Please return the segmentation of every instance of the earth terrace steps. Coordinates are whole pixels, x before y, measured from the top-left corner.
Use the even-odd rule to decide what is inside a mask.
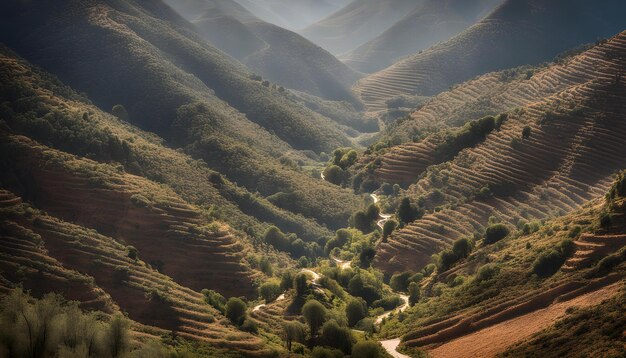
[[[93,166],[107,171],[107,166],[59,153],[60,163],[45,160],[46,155],[57,155],[57,151],[43,147],[22,137],[11,136],[12,143],[22,158],[14,164],[21,171],[32,177],[38,188],[37,205],[54,215],[66,220],[95,229],[99,232],[136,247],[143,260],[150,263],[159,263],[162,272],[170,276],[177,282],[198,291],[204,288],[216,289],[227,296],[256,296],[253,280],[261,275],[243,263],[246,249],[224,224],[214,223],[210,231],[199,228],[210,223],[198,210],[185,203],[175,194],[142,178],[113,171],[106,174],[106,182],[101,182],[96,171],[91,174],[86,168]],[[152,195],[161,195],[144,203]]]
[[[575,271],[576,270],[587,266],[599,259],[620,249],[621,247],[626,246],[626,234],[614,234],[598,235],[583,233],[575,243],[576,251],[572,257],[568,259],[562,267],[561,270],[565,272]]]

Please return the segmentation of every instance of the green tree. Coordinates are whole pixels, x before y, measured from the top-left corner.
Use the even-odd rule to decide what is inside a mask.
[[[420,289],[419,284],[415,282],[411,282],[409,285],[408,289],[409,293],[409,306],[413,306],[419,301],[420,297]]]
[[[275,300],[280,296],[281,292],[280,284],[273,280],[263,283],[259,288],[259,294],[267,303],[271,302]]]
[[[367,316],[367,304],[363,299],[359,298],[353,298],[348,301],[345,309],[345,313],[348,320],[348,324],[351,328],[359,322],[359,321]]]
[[[484,238],[484,244],[492,244],[501,240],[508,236],[510,232],[508,228],[503,224],[500,223],[489,226],[486,230]]]
[[[530,126],[525,126],[522,131],[522,138],[524,139],[528,139],[530,137],[531,133],[532,130]]]
[[[406,197],[402,199],[400,204],[397,210],[396,214],[398,218],[402,223],[407,224],[411,222],[420,218],[423,214],[422,210],[418,206],[411,202],[410,198]]]
[[[283,324],[283,335],[289,352],[291,352],[293,342],[303,342],[305,335],[305,330],[304,325],[297,321],[290,321]]]
[[[308,300],[302,308],[302,314],[310,329],[311,335],[315,336],[320,328],[326,320],[327,314],[326,308],[322,304],[316,300]]]
[[[393,231],[397,228],[398,224],[395,220],[387,220],[383,226],[383,241],[386,242],[387,238],[391,235]]]
[[[133,246],[127,246],[127,256],[133,260],[137,260],[138,258],[138,250]]]
[[[246,313],[247,307],[244,301],[236,297],[232,297],[228,299],[226,305],[225,314],[228,319],[235,325],[240,326],[244,321],[246,317]]]
[[[204,289],[200,292],[204,295],[205,302],[224,314],[225,312],[226,299],[219,293],[213,290]]]
[[[379,344],[377,342],[369,340],[371,341],[361,341],[357,343],[352,347],[352,351],[351,356],[361,358],[379,358],[384,357],[384,355]]]
[[[109,351],[112,357],[117,357],[122,356],[129,346],[128,326],[128,322],[125,317],[120,314],[116,314],[111,321],[108,329],[106,335],[106,346],[109,347]]]
[[[331,165],[324,170],[324,176],[325,180],[336,185],[341,185],[342,183],[346,178],[346,172],[340,167],[336,165]]]
[[[323,325],[322,330],[321,336],[323,341],[325,345],[335,348],[339,349],[346,355],[351,353],[353,342],[353,338],[350,329],[345,327],[341,327],[333,320],[327,322]]]
[[[391,288],[397,291],[404,292],[406,292],[408,288],[409,280],[412,275],[412,273],[408,271],[404,271],[406,272],[398,273],[391,276],[390,283]]]
[[[311,354],[311,358],[343,358],[344,354],[339,350],[331,349],[323,347],[316,347],[312,350]]]
[[[286,251],[289,249],[290,243],[287,237],[280,229],[275,226],[270,226],[264,234],[264,241],[279,250]]]
[[[293,282],[293,286],[296,296],[301,298],[302,297],[307,294],[308,290],[307,276],[303,273],[299,273],[294,277]]]

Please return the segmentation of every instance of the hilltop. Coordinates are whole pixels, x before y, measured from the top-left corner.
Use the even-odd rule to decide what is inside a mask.
[[[624,2],[609,0],[600,7],[583,0],[569,1],[507,0],[481,21],[451,39],[405,59],[358,82],[354,89],[370,111],[375,112],[386,109],[387,101],[401,95],[415,95],[430,96],[438,94],[451,86],[465,81],[484,73],[525,65],[537,64],[551,59],[558,54],[577,46],[611,36],[622,30],[623,23],[621,15],[624,11]]]
[[[363,44],[382,33],[423,1],[407,0],[356,0],[325,18],[299,31],[303,36],[327,50],[332,54],[341,55]]]
[[[205,0],[189,2],[169,1],[166,2],[198,28],[199,33],[218,48],[240,61],[253,71],[270,81],[288,88],[306,92],[326,99],[347,101],[359,106],[349,88],[360,76],[329,53],[297,34],[261,20],[233,0]]]
[[[355,49],[341,55],[341,60],[356,70],[366,73],[372,73],[384,69],[404,57],[426,49],[440,42],[445,41],[458,34],[475,23],[496,7],[503,0],[447,0],[443,1],[429,0],[421,3],[405,16],[381,34]]]

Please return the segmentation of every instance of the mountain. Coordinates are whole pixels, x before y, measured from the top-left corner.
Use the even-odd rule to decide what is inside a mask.
[[[378,36],[416,7],[416,5],[420,5],[423,1],[407,0],[355,0],[346,6],[317,22],[299,31],[303,36],[327,50],[333,54],[340,55],[356,48],[361,45]]]
[[[295,0],[291,1],[271,0],[238,0],[236,1],[260,18],[265,21],[293,31],[303,28],[321,19],[349,3],[352,0]]]
[[[192,26],[160,2],[143,3],[107,1],[87,2],[67,1],[53,4],[45,2],[24,4],[1,12],[7,19],[2,24],[14,30],[3,32],[2,40],[21,55],[60,77],[63,81],[85,93],[101,108],[110,108],[121,103],[128,113],[125,119],[146,130],[152,131],[166,139],[170,145],[183,149],[196,159],[200,159],[232,181],[265,197],[285,193],[303,199],[281,204],[283,208],[337,228],[342,226],[351,214],[351,204],[358,199],[347,191],[324,182],[301,170],[295,163],[305,164],[317,156],[311,151],[328,151],[350,143],[336,123],[289,99],[287,95],[251,79],[245,68],[208,44],[192,31]],[[346,196],[347,201],[304,200],[308,195],[324,197]],[[17,21],[14,14],[29,14],[33,24]],[[327,205],[340,208],[341,214]],[[96,47],[90,46],[95,40],[100,44]],[[306,154],[297,150],[309,150]]]
[[[380,163],[376,176],[379,181],[398,182],[408,185],[407,194],[413,198],[422,198],[429,213],[398,231],[385,243],[380,245],[376,260],[381,268],[388,272],[410,267],[416,269],[429,262],[431,255],[448,246],[455,240],[481,232],[494,220],[515,226],[520,220],[533,221],[574,211],[587,201],[608,190],[614,172],[625,166],[623,151],[617,143],[623,134],[624,85],[621,77],[625,66],[624,58],[626,32],[570,59],[565,64],[555,64],[535,73],[529,80],[524,76],[503,84],[496,82],[498,76],[486,75],[439,96],[412,116],[419,120],[445,120],[446,114],[454,116],[459,104],[468,109],[486,103],[483,108],[492,113],[502,113],[499,129],[474,123],[449,124],[451,129],[443,134],[433,134],[420,141],[391,148],[376,157],[375,162]]]
[[[341,56],[341,60],[356,70],[366,73],[372,73],[384,69],[404,57],[426,49],[440,42],[445,41],[466,29],[481,19],[499,4],[502,0],[475,0],[471,1],[453,0],[438,1],[433,0],[423,2],[415,8],[411,12],[381,34],[355,49]]]
[[[416,95],[429,96],[437,94],[453,85],[470,79],[484,73],[530,64],[537,64],[551,59],[558,54],[577,46],[611,36],[623,29],[623,22],[620,15],[624,12],[624,3],[620,1],[608,1],[599,7],[585,1],[563,1],[507,0],[494,11],[478,23],[451,39],[405,59],[383,70],[364,78],[355,86],[355,90],[371,112],[386,109],[386,101],[402,95]]]
[[[359,105],[348,88],[361,77],[329,53],[296,34],[277,26],[262,21],[233,0],[175,1],[166,2],[196,26],[200,34],[217,47],[240,61],[252,70],[271,81],[289,88],[309,93],[324,98],[334,100],[343,100]]]

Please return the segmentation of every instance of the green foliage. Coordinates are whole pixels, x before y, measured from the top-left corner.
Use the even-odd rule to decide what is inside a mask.
[[[305,328],[303,324],[297,321],[288,321],[283,324],[283,337],[286,343],[289,352],[291,352],[293,341],[303,343],[305,336]]]
[[[381,298],[380,290],[381,288],[379,282],[369,276],[368,277],[362,269],[360,272],[356,274],[349,280],[348,285],[348,291],[351,295],[363,298],[368,304],[370,304],[375,301]]]
[[[409,280],[413,274],[412,272],[407,271],[400,273],[393,274],[390,280],[390,284],[391,288],[397,291],[402,292],[406,292],[408,288]]]
[[[127,256],[133,260],[137,260],[138,258],[138,250],[133,246],[128,245],[126,249],[127,249]]]
[[[407,224],[422,217],[423,216],[424,210],[416,204],[412,203],[410,198],[406,197],[401,200],[401,201],[396,212],[396,215],[402,224]]]
[[[325,307],[321,303],[316,300],[308,300],[302,308],[302,314],[305,320],[309,327],[312,336],[316,335],[319,329],[324,323],[327,317],[327,312]]]
[[[560,267],[561,267],[565,260],[563,256],[559,251],[555,250],[550,250],[542,253],[537,257],[532,266],[532,269],[534,273],[541,277],[547,277],[552,275],[557,272]]]
[[[489,226],[486,230],[483,242],[486,244],[492,244],[501,240],[508,236],[510,232],[507,226],[500,223]]]
[[[480,267],[476,275],[475,280],[478,282],[482,282],[487,281],[493,278],[499,273],[500,269],[500,267],[496,264],[495,264],[489,263],[491,264],[486,264]]]
[[[243,331],[246,332],[254,334],[258,333],[258,328],[257,324],[253,320],[249,318],[245,318],[243,322],[239,328]]]
[[[387,239],[396,228],[397,228],[398,224],[395,220],[391,219],[387,220],[383,226],[383,242],[386,242]]]
[[[522,131],[522,137],[523,139],[527,139],[530,138],[531,132],[532,130],[530,126],[525,126]]]
[[[438,255],[437,260],[437,266],[440,273],[447,270],[454,264],[460,260],[465,258],[471,253],[473,245],[470,239],[466,238],[463,238],[455,241],[451,249],[444,250]]]
[[[367,358],[381,358],[385,356],[380,346],[377,342],[373,341],[361,341],[357,343],[352,347],[352,352],[351,357]]]
[[[353,340],[352,334],[350,329],[346,327],[341,327],[333,320],[332,320],[325,323],[322,328],[321,338],[324,343],[324,345],[339,349],[346,355],[351,353],[354,338]]]
[[[382,308],[386,311],[388,311],[398,307],[402,305],[403,301],[401,297],[397,295],[391,295],[375,301],[372,304],[372,308]]]
[[[465,148],[474,146],[485,139],[488,134],[496,128],[496,122],[495,118],[491,116],[487,116],[480,119],[471,121],[467,123],[460,129],[450,130],[446,132],[443,141],[436,149],[437,154],[441,159],[446,160],[450,159],[460,151]]]
[[[340,167],[336,165],[331,165],[325,169],[323,173],[325,180],[336,185],[341,185],[344,181],[348,179],[349,173],[345,171]]]
[[[283,234],[281,230],[275,226],[269,226],[263,236],[264,241],[273,246],[279,250],[286,251],[289,247],[290,242],[287,237]]]
[[[341,229],[336,232],[335,237],[328,241],[325,246],[324,250],[326,254],[329,254],[331,250],[337,247],[341,247],[348,243],[352,238],[352,234],[349,230]]]
[[[204,289],[200,292],[203,294],[205,302],[213,307],[223,314],[225,313],[226,299],[219,293],[214,290]]]
[[[352,226],[364,233],[369,233],[373,231],[376,226],[377,219],[378,219],[380,214],[380,210],[378,206],[372,203],[365,211],[358,211],[351,217]]]
[[[604,276],[611,272],[616,266],[626,261],[626,246],[617,252],[613,254],[607,256],[600,260],[596,265],[592,271],[590,275],[597,276]]]
[[[294,287],[294,276],[293,272],[288,270],[282,273],[281,278],[280,287],[282,291],[285,291]]]
[[[344,354],[339,350],[326,348],[324,347],[315,347],[311,353],[311,358],[343,358]]]
[[[617,176],[612,186],[607,195],[607,200],[610,204],[614,200],[618,198],[626,197],[626,172],[622,170]]]
[[[508,118],[508,114],[504,113],[500,114],[495,117],[495,129],[497,129],[499,130],[504,123],[505,123]]]
[[[367,316],[367,304],[363,299],[359,298],[351,298],[347,303],[345,308],[345,312],[348,322],[348,326],[353,327],[358,322]]]
[[[232,297],[227,300],[225,311],[225,316],[234,324],[238,326],[242,325],[246,318],[247,307],[244,301],[239,298]]]
[[[305,273],[298,273],[293,279],[293,288],[295,292],[296,297],[304,297],[308,292],[308,279]]]
[[[409,304],[410,306],[414,306],[420,299],[420,288],[419,284],[415,282],[411,282],[409,285],[408,289],[409,293]]]
[[[281,295],[282,291],[279,282],[273,280],[263,283],[259,288],[259,293],[262,298],[268,303],[273,301],[277,299]]]

